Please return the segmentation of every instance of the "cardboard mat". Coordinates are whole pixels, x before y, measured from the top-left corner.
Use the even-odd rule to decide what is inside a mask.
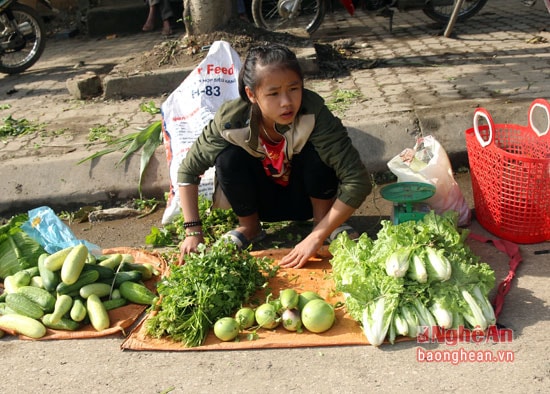
[[[124,350],[148,351],[172,351],[233,350],[304,347],[359,345],[365,345],[369,344],[358,323],[345,312],[345,308],[341,307],[336,309],[336,321],[332,328],[321,334],[312,333],[304,329],[302,333],[289,332],[281,326],[273,330],[261,329],[257,330],[258,338],[254,340],[248,340],[245,332],[239,335],[239,341],[223,342],[216,338],[212,330],[202,346],[187,348],[183,343],[173,341],[168,338],[156,339],[146,335],[144,325],[148,315],[143,319],[130,334],[120,347]],[[334,283],[331,278],[330,254],[324,249],[320,258],[311,261],[308,265],[301,269],[280,269],[275,277],[269,280],[269,287],[276,299],[281,289],[292,288],[300,293],[308,290],[316,292],[331,304],[343,301],[343,297],[334,293]],[[276,262],[288,253],[290,249],[272,249],[251,253],[258,257],[270,257]],[[257,296],[265,298],[265,293],[261,292]]]
[[[81,339],[103,337],[118,334],[126,335],[125,330],[129,328],[136,323],[146,310],[148,306],[133,304],[129,304],[122,307],[109,311],[110,327],[101,331],[97,331],[89,324],[83,326],[75,331],[71,331],[47,329],[46,335],[38,340],[53,340],[76,339]],[[102,250],[103,254],[119,253],[123,254],[127,253],[133,255],[136,263],[150,263],[161,273],[166,272],[166,264],[160,256],[140,249],[126,248],[122,247]],[[158,275],[143,283],[151,290],[155,290],[156,286],[156,282],[162,275]],[[24,336],[20,336],[21,339],[32,339]]]

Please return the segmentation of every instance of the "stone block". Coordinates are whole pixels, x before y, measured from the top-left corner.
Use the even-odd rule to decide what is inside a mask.
[[[87,72],[87,73],[80,75],[74,77],[67,80],[66,85],[68,90],[71,95],[77,99],[86,99],[98,96],[102,94],[102,88],[101,81],[98,75],[92,72]]]

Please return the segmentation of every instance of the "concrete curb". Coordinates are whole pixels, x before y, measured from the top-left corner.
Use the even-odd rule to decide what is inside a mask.
[[[17,174],[17,182],[12,177],[0,183],[0,214],[18,212],[40,205],[48,205],[58,210],[93,204],[108,204],[139,197],[138,186],[139,182],[140,162],[139,155],[134,155],[120,165],[117,164],[124,152],[115,152],[81,164],[76,164],[90,155],[88,150],[77,150],[60,156],[28,157],[11,160],[3,165],[3,173],[8,174]],[[472,127],[472,118],[463,115],[472,112],[479,101],[465,101],[440,117],[436,107],[421,109],[412,112],[395,114],[389,113],[385,116],[370,120],[366,123],[345,124],[352,140],[369,171],[376,173],[388,171],[387,162],[402,151],[403,147],[413,147],[415,137],[421,129],[424,135],[432,134],[444,147],[455,169],[469,164],[465,144],[465,131]],[[170,191],[170,179],[164,146],[159,146],[151,160],[142,180],[142,192],[145,197],[163,199],[166,192]],[[497,105],[493,100],[488,108],[496,119],[526,119],[526,110],[531,102]],[[461,132],[449,132],[450,128]]]

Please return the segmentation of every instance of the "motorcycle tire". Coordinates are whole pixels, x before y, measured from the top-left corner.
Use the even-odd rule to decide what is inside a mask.
[[[297,28],[304,29],[310,34],[316,31],[320,26],[324,19],[326,11],[326,0],[253,0],[252,3],[252,13],[254,22],[257,27],[272,31],[282,30],[292,28]],[[297,1],[301,2],[299,13],[295,18],[290,15],[290,10]]]
[[[46,42],[46,34],[45,24],[43,20],[33,8],[24,4],[14,3],[6,12],[12,13],[18,25],[27,22],[31,30],[24,35],[25,39],[21,47],[14,49],[10,49],[0,52],[0,73],[11,74],[21,73],[36,63],[44,51]],[[5,27],[0,22],[0,32],[4,31]],[[0,40],[4,41],[7,37],[1,36]]]
[[[452,14],[454,8],[454,4],[442,6],[434,6],[432,2],[429,2],[423,10],[426,15],[433,20],[444,24],[448,22]],[[462,22],[470,18],[475,15],[484,7],[488,0],[465,0],[460,10],[457,18],[457,22]]]

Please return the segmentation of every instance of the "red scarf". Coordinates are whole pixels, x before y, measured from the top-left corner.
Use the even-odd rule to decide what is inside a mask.
[[[262,162],[266,175],[272,178],[277,183],[283,186],[287,186],[289,181],[290,171],[291,166],[285,155],[286,147],[286,139],[283,138],[279,143],[273,144],[267,141],[262,136],[261,139],[262,145],[266,153],[266,155]]]

